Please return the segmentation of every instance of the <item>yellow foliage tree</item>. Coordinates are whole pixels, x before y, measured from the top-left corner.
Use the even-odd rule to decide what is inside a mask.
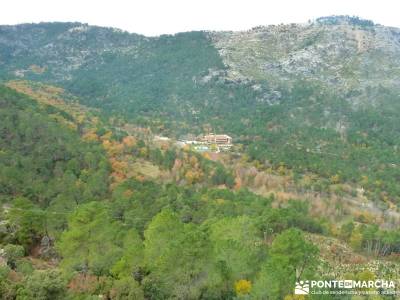
[[[202,154],[204,158],[210,160],[211,158],[209,153],[207,152],[205,152]]]
[[[102,144],[103,144],[104,149],[107,151],[109,151],[111,147],[112,146],[110,141],[108,140],[103,140]]]
[[[192,184],[195,181],[196,175],[193,171],[189,170],[188,170],[185,175],[185,179],[186,179],[188,184]]]
[[[114,156],[123,152],[123,145],[117,142],[107,140],[103,140],[102,144],[105,149],[110,156]]]
[[[84,134],[83,137],[86,141],[98,141],[99,138],[94,130],[90,130]]]
[[[112,135],[112,133],[113,132],[109,131],[107,132],[103,135],[101,137],[102,140],[110,140]]]
[[[358,230],[354,230],[351,235],[350,238],[350,244],[353,249],[357,250],[361,250],[363,236],[362,235]]]
[[[252,286],[251,281],[243,279],[242,279],[235,282],[235,291],[238,296],[241,295],[245,295],[250,293],[251,289]]]
[[[191,166],[194,167],[196,167],[198,163],[198,159],[194,156],[191,156],[189,161]]]
[[[285,175],[287,170],[284,164],[282,163],[281,163],[277,170],[280,176],[281,175]]]
[[[340,177],[337,173],[336,175],[330,177],[330,180],[332,184],[338,184],[340,181]]]

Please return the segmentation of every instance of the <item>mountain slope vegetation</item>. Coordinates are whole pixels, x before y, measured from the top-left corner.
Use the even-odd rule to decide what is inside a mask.
[[[79,23],[47,23],[0,26],[0,237],[0,297],[6,299],[244,299],[303,299],[292,295],[299,272],[308,278],[335,279],[397,279],[399,272],[400,133],[399,110],[400,31],[354,17],[334,16],[321,18],[309,23],[258,27],[242,32],[191,32],[151,37]],[[211,131],[233,135],[234,146],[231,152],[212,155],[177,147],[176,140],[183,135],[196,135]],[[308,299],[338,299],[333,296],[310,295]],[[156,141],[155,135],[168,136],[167,142]]]
[[[238,142],[242,141],[251,159],[270,163],[277,168],[282,163],[299,173],[314,172],[325,178],[335,178],[342,182],[353,182],[366,190],[370,198],[382,203],[399,202],[399,188],[396,183],[399,178],[399,123],[396,118],[399,107],[398,82],[399,30],[378,25],[356,18],[339,16],[322,18],[308,24],[259,27],[245,32],[193,32],[149,38],[109,28],[103,28],[74,23],[37,24],[1,27],[0,56],[3,78],[8,79],[21,77],[56,84],[79,97],[81,103],[99,108],[106,112],[171,136],[190,133],[200,134],[207,128],[232,134]]]

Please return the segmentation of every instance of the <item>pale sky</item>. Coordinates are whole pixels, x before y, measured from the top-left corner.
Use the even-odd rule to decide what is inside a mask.
[[[377,23],[389,26],[400,27],[400,0],[380,0],[376,1],[366,0],[245,0],[240,0],[2,0],[0,11],[0,25],[49,21],[77,21],[94,25],[113,27],[150,36],[194,30],[245,30],[255,26],[262,25],[285,23],[303,23],[318,17],[336,14],[356,15],[363,18],[370,19]]]

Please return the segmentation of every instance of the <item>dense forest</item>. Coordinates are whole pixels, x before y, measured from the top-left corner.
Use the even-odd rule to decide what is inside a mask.
[[[392,58],[392,52],[400,51],[396,45],[386,51],[383,43],[394,44],[397,37],[394,31],[387,37],[385,29],[356,17],[337,16],[319,19],[304,30],[305,40],[285,39],[290,32],[302,29],[288,27],[259,29],[271,45],[264,57],[247,58],[247,51],[265,51],[257,44],[248,48],[238,42],[248,37],[241,35],[236,46],[235,36],[230,37],[232,45],[222,43],[217,33],[193,32],[149,38],[116,30],[75,23],[44,23],[28,25],[1,27],[0,59],[4,62],[1,69],[3,79],[23,78],[53,83],[76,95],[81,103],[98,108],[110,115],[151,128],[155,132],[175,137],[188,133],[201,134],[205,127],[230,134],[246,146],[245,150],[252,159],[273,164],[276,169],[283,164],[299,173],[312,172],[326,178],[336,177],[341,183],[350,181],[363,187],[371,198],[382,205],[389,202],[399,203],[399,123],[396,118],[399,105],[395,71],[386,71],[376,78],[372,73],[380,74],[387,64],[397,64],[397,59]],[[293,60],[299,48],[306,52],[313,45],[323,49],[328,66],[318,66],[308,72],[325,77],[315,77],[308,73],[286,76],[275,70],[270,70],[264,75],[251,76],[261,64],[276,63],[282,54],[279,42],[269,38],[276,30],[288,44],[293,68],[303,70],[304,66],[297,66]],[[347,29],[365,37],[363,43],[372,44],[368,50],[358,49],[350,37],[342,36],[342,31]],[[254,39],[260,39],[257,29],[248,33]],[[336,65],[342,69],[336,76],[331,69]],[[342,52],[349,56],[349,62],[341,60]],[[231,74],[242,73],[237,79]],[[319,184],[318,189],[324,188],[324,184]]]
[[[230,298],[254,292],[264,294],[263,273],[272,268],[281,269],[280,263],[267,258],[268,233],[274,232],[282,240],[276,239],[270,247],[294,247],[300,249],[294,258],[300,265],[302,256],[310,255],[310,259],[316,259],[317,248],[305,240],[299,228],[313,232],[323,232],[323,225],[307,217],[307,204],[294,202],[284,209],[271,209],[271,199],[259,197],[245,190],[235,193],[229,190],[199,189],[180,187],[175,184],[162,185],[149,181],[126,180],[110,191],[108,181],[111,169],[100,143],[82,141],[78,133],[60,122],[54,115],[72,119],[70,115],[55,108],[38,104],[34,100],[3,86],[0,91],[2,120],[1,129],[2,161],[1,185],[3,229],[1,236],[7,262],[2,268],[1,296],[5,299],[61,299],[68,297],[79,299],[93,293],[104,294],[113,299],[195,299],[199,298],[210,299]],[[28,254],[35,254],[44,259],[61,259],[59,269],[40,270],[34,261],[24,258]],[[290,282],[276,279],[276,295],[284,295]],[[305,212],[302,218],[296,218],[298,208]],[[260,286],[250,287],[258,276]],[[312,253],[305,251],[311,247]],[[295,274],[290,274],[293,282]],[[285,218],[276,218],[277,214]]]
[[[318,268],[321,263],[318,248],[307,235],[333,235],[328,222],[323,218],[310,217],[307,201],[292,200],[282,207],[273,207],[274,198],[258,196],[245,189],[231,190],[232,180],[224,166],[193,153],[188,157],[189,169],[182,174],[189,184],[163,183],[114,173],[121,170],[121,164],[115,164],[116,157],[133,156],[150,161],[164,169],[173,169],[175,159],[184,158],[178,149],[163,149],[128,135],[110,131],[111,125],[103,122],[81,128],[72,126],[65,121],[76,122],[74,111],[63,111],[59,107],[43,103],[3,86],[1,90],[1,170],[2,228],[0,236],[6,264],[1,267],[2,281],[0,291],[4,299],[89,299],[93,294],[112,299],[279,299],[290,296],[299,271],[304,276],[329,276]],[[388,257],[400,252],[400,234],[396,231],[384,231],[373,225],[344,223],[337,236],[352,245],[356,251],[368,252],[374,255]],[[98,140],[90,136],[92,130],[95,125],[97,134],[106,138]],[[187,172],[210,174],[205,177],[189,177]],[[355,272],[346,276],[373,276]],[[213,188],[222,185],[227,188],[223,189]],[[203,183],[196,185],[193,179]]]
[[[393,296],[310,295],[306,296],[293,295],[296,282],[302,279],[396,280],[400,275],[400,238],[398,205],[400,201],[400,124],[397,119],[400,104],[395,67],[390,73],[385,69],[389,63],[397,65],[396,31],[356,17],[338,16],[318,19],[307,25],[258,27],[246,32],[191,32],[150,38],[117,30],[76,23],[43,23],[0,27],[0,299],[7,299],[286,299],[397,299]],[[235,142],[232,151],[224,153],[199,153],[188,147],[178,147],[175,142],[183,135],[197,135],[211,131],[230,134]],[[169,137],[168,142],[156,142],[155,135]],[[306,61],[320,55],[324,61]]]

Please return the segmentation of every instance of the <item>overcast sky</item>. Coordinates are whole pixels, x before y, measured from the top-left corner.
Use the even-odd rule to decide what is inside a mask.
[[[94,25],[115,27],[129,31],[150,36],[171,33],[194,30],[243,30],[259,25],[299,22],[301,23],[322,16],[338,14],[356,15],[384,25],[400,27],[400,0],[285,0],[210,0],[2,0],[0,14],[0,24],[12,24],[48,21],[77,21]]]

